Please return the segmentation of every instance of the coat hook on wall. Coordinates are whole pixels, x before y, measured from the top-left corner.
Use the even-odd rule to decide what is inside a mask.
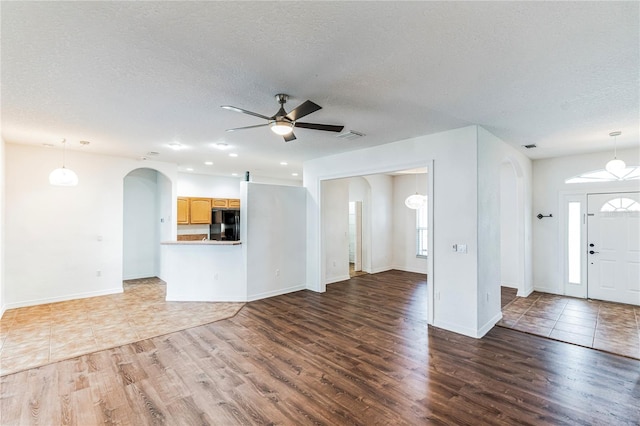
[[[545,217],[551,217],[549,218],[553,217],[552,214],[547,215],[539,214],[537,216],[538,219],[541,219]]]

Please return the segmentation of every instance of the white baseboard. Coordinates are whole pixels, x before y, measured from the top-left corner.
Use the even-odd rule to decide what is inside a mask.
[[[151,273],[149,274],[139,274],[128,276],[123,276],[123,281],[128,280],[136,279],[151,278],[157,277],[160,278],[157,273]]]
[[[521,292],[519,289],[517,295],[519,297],[527,297],[533,293],[534,291],[534,289],[532,288],[528,289],[527,289]]]
[[[543,286],[534,286],[533,291],[531,292],[536,291],[546,293],[559,295],[563,295],[561,291],[556,288]]]
[[[247,300],[249,302],[267,298],[281,295],[297,291],[306,289],[306,285],[302,284],[282,289],[279,289],[267,292],[260,293],[253,295],[248,295]]]
[[[1,319],[4,314],[7,308],[6,305],[2,304],[4,305],[0,306],[0,317]]]
[[[39,299],[35,299],[7,304],[5,308],[7,309],[11,309],[29,306],[66,301],[70,300],[87,298],[121,293],[123,292],[123,286],[114,288],[92,292],[78,293],[48,298]]]
[[[397,265],[393,265],[391,269],[407,272],[422,274],[427,274],[427,269],[426,267],[422,268],[416,268],[404,266]]]
[[[394,269],[392,266],[385,266],[383,267],[373,268],[370,273],[374,274],[377,273],[385,272]]]
[[[441,321],[434,319],[434,323],[433,326],[440,328],[459,334],[474,338],[478,338],[477,335],[477,330],[470,328],[461,326],[457,324],[452,323],[445,321]]]
[[[498,322],[503,318],[502,313],[501,311],[488,321],[481,327],[479,329],[477,335],[478,338],[481,338],[493,328],[497,322]]]
[[[350,279],[350,277],[347,273],[347,275],[336,277],[333,278],[329,280],[324,283],[326,285],[338,282],[345,281]]]

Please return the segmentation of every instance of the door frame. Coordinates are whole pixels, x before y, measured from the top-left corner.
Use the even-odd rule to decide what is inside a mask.
[[[638,192],[638,190],[633,188],[596,187],[590,185],[583,188],[572,191],[560,191],[558,201],[559,210],[558,214],[559,220],[558,246],[560,249],[560,268],[562,271],[562,280],[558,285],[558,293],[567,296],[587,299],[588,295],[588,277],[587,264],[588,260],[587,251],[587,234],[588,226],[587,219],[588,195],[605,194],[621,194]],[[567,206],[570,201],[577,201],[581,202],[581,212],[582,216],[581,225],[581,254],[580,258],[581,268],[581,283],[577,285],[568,282],[568,245],[567,241],[568,231],[568,227]]]

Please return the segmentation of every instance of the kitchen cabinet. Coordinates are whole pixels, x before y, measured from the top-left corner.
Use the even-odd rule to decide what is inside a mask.
[[[229,207],[228,203],[228,199],[217,198],[213,198],[212,201],[212,207],[215,208],[227,208]]]
[[[189,221],[190,224],[211,224],[211,218],[212,200],[209,198],[189,198],[189,207],[190,211],[189,216],[190,220]]]
[[[224,209],[240,209],[240,199],[213,198],[189,197],[178,197],[177,202],[178,207],[177,222],[179,225],[200,224],[211,224],[212,220],[211,213],[214,208]]]
[[[177,224],[189,224],[189,198],[185,197],[178,197],[177,202]]]

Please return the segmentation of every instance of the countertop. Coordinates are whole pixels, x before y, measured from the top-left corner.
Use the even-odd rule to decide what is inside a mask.
[[[228,241],[206,240],[202,240],[190,241],[184,240],[186,241],[165,241],[160,243],[163,245],[240,245],[242,241]]]

